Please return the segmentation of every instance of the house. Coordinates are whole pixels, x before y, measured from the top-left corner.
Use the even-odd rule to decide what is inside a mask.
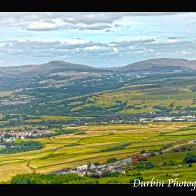
[[[83,171],[84,172],[79,172],[78,175],[82,177],[86,176],[87,174],[87,173]]]
[[[190,115],[185,116],[186,119],[195,119],[195,114],[194,116]]]
[[[126,170],[122,169],[117,169],[116,171],[121,174],[125,174],[124,175],[126,174]]]
[[[142,158],[148,158],[152,157],[152,154],[150,153],[144,153],[140,156],[142,156]]]
[[[161,121],[165,122],[164,121],[169,122],[173,120],[175,118],[173,117],[155,117],[153,121],[157,122],[161,122]]]
[[[152,120],[148,118],[140,118],[139,121],[142,122],[151,122]]]
[[[132,163],[137,163],[143,159],[143,158],[147,158],[145,159],[152,157],[153,156],[152,153],[144,153],[140,155],[133,155],[131,159]]]
[[[83,165],[76,168],[76,170],[82,172],[83,171],[87,171],[88,169],[93,170],[91,169],[96,169],[96,166],[92,165],[94,164],[86,165],[88,164],[84,165]]]
[[[139,155],[136,155],[132,156],[131,160],[133,164],[134,163],[138,163],[139,161]]]
[[[195,116],[189,115],[185,116],[186,120],[189,121],[195,121],[196,120]]]
[[[102,175],[102,171],[98,171],[97,169],[96,174],[98,174],[100,177]]]
[[[7,147],[3,145],[0,145],[0,150],[1,148],[5,149]]]
[[[179,121],[185,121],[185,118],[183,117],[179,117],[181,118],[175,118],[172,120],[177,121],[181,122]]]
[[[81,172],[82,171],[86,171],[87,169],[87,165],[84,165],[77,167],[76,170]]]

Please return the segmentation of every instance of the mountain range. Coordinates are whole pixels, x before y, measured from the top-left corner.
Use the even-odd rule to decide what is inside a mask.
[[[189,72],[196,71],[196,60],[177,59],[167,58],[160,58],[158,59],[150,59],[130,64],[125,66],[110,68],[104,68],[100,69],[90,66],[78,64],[74,64],[62,61],[51,61],[47,63],[38,65],[25,65],[19,66],[1,67],[0,74],[0,79],[3,78],[17,78],[34,77],[40,75],[47,75],[52,73],[69,72],[76,72],[80,73],[81,72],[94,73],[115,72],[119,73],[134,74],[147,73],[152,74],[159,73],[184,72],[182,71]]]
[[[134,63],[130,64],[126,66],[116,68],[113,70],[125,73],[134,72],[140,73],[143,72],[166,72],[185,71],[195,71],[196,69],[196,60],[192,60],[192,61],[184,59],[178,59],[164,58],[161,58],[157,59],[150,59]]]

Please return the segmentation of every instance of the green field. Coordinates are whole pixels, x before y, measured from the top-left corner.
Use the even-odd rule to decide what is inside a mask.
[[[86,101],[86,103],[79,106],[74,107],[71,111],[79,111],[85,108],[92,107],[92,106],[104,108],[109,110],[109,112],[113,108],[119,108],[120,104],[124,104],[124,107],[120,108],[119,111],[122,114],[135,114],[144,113],[161,112],[160,107],[170,108],[172,113],[178,113],[183,110],[188,109],[195,108],[196,106],[195,99],[196,95],[191,89],[193,84],[189,85],[188,84],[184,85],[180,84],[181,85],[175,84],[167,84],[162,83],[161,87],[152,84],[132,85],[127,86],[122,88],[104,92],[90,97]]]
[[[149,151],[154,150],[160,150],[165,144],[171,144],[170,149],[181,144],[187,145],[191,141],[196,139],[196,128],[194,123],[182,122],[180,123],[157,123],[128,125],[107,125],[85,126],[77,127],[78,130],[85,131],[85,134],[80,135],[74,134],[69,134],[57,136],[49,138],[29,139],[30,140],[39,141],[44,145],[43,149],[34,151],[0,156],[0,181],[5,182],[10,180],[13,175],[24,173],[33,173],[31,172],[46,173],[56,171],[66,168],[70,168],[85,164],[89,161],[96,162],[105,163],[108,158],[113,158],[121,159],[139,153],[143,150]],[[155,162],[155,167],[152,169],[141,171],[142,175],[146,179],[153,177],[165,178],[166,173],[172,174],[173,173],[180,173],[180,178],[185,179],[188,174],[190,180],[195,178],[195,164],[190,168],[186,165],[181,168],[174,168],[170,166],[163,168],[159,167],[164,158],[164,160],[171,160],[182,163],[184,157],[187,152],[180,153],[171,151],[168,151],[162,155],[158,155],[152,158],[152,161]],[[115,179],[119,183],[128,183],[132,175],[138,172],[133,169],[128,172],[128,176],[121,176],[110,179],[110,177],[100,179],[100,183],[115,183]],[[125,147],[119,150],[103,151],[105,149],[112,148],[116,146],[127,144]],[[191,151],[195,152],[195,146],[193,143]],[[76,127],[72,128],[68,127],[70,129],[76,129]]]
[[[41,117],[43,118],[41,119],[46,120],[59,121],[65,121],[71,119],[71,117],[67,116],[45,116],[47,115]]]

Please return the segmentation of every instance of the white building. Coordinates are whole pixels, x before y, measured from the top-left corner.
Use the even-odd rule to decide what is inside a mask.
[[[155,116],[154,121],[165,121],[169,122],[173,120],[175,118],[173,117],[156,117]]]
[[[77,167],[76,170],[81,172],[82,171],[87,171],[88,167],[88,165],[84,165]],[[90,169],[95,169],[96,167],[92,164],[91,163]]]

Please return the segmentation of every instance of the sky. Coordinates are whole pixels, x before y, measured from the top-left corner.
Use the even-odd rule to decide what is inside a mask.
[[[66,62],[89,65],[97,67],[114,67],[126,65],[135,62],[155,58],[182,58],[192,60],[196,60],[196,13],[188,12],[184,13],[172,12],[86,12],[32,12],[28,13],[24,12],[0,12],[0,67],[7,66],[14,66],[30,64],[41,64],[56,60],[62,60]]]

